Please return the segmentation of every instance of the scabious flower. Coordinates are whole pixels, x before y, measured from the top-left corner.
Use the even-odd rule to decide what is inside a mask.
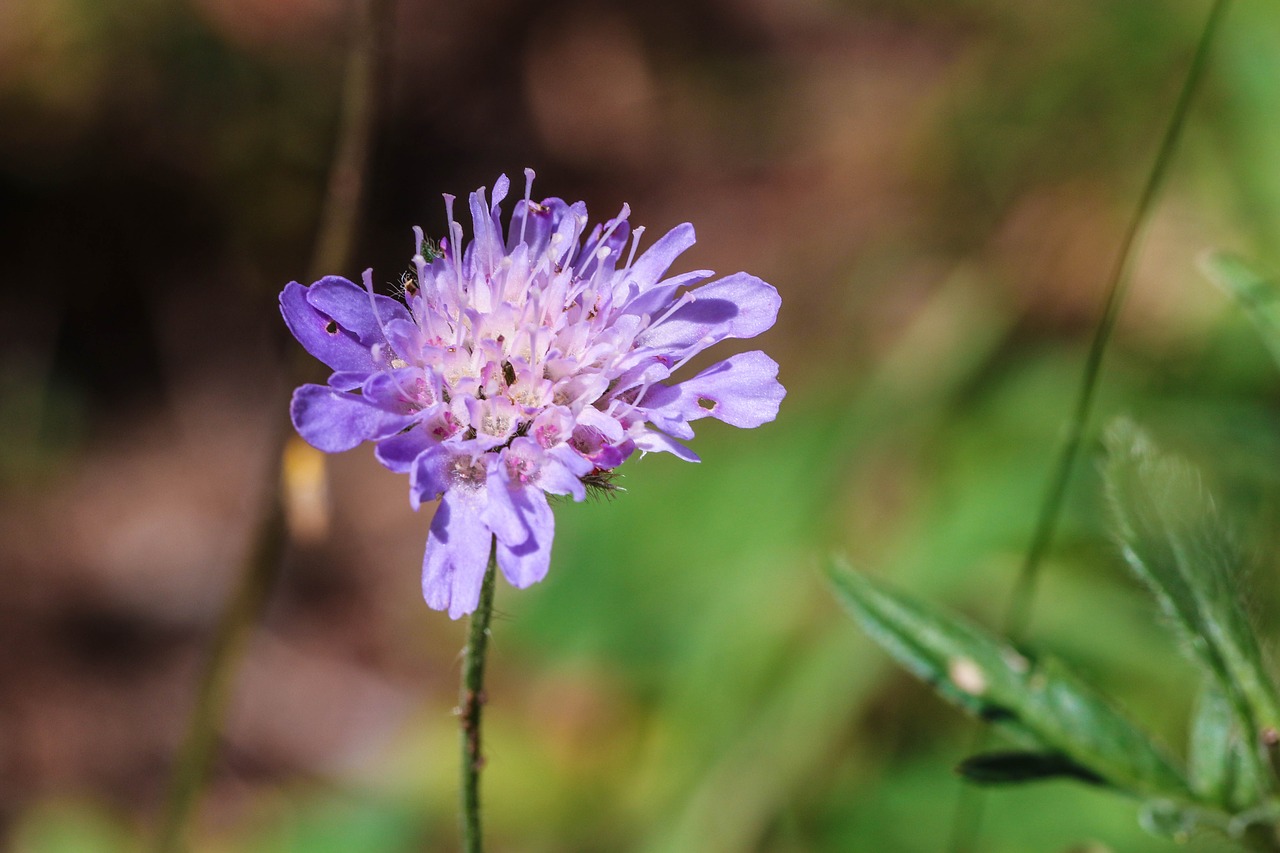
[[[533,172],[526,169],[526,186],[503,239],[500,207],[511,186],[506,176],[498,178],[489,201],[483,187],[469,196],[474,237],[466,246],[447,194],[448,234],[435,245],[417,228],[412,272],[402,279],[404,302],[374,292],[371,270],[363,274],[363,288],[341,277],[328,276],[307,287],[291,282],[279,296],[284,320],[301,345],[334,371],[327,385],[303,384],[292,397],[291,418],[301,436],[321,451],[340,452],[373,440],[377,459],[391,471],[409,474],[411,506],[440,499],[428,536],[421,582],[426,603],[457,618],[476,609],[490,551],[495,542],[498,566],[512,585],[525,588],[547,574],[555,525],[547,494],[584,498],[587,484],[599,484],[634,452],[665,451],[692,462],[699,458],[679,442],[694,437],[691,422],[709,416],[741,428],[755,427],[774,419],[785,392],[777,380],[777,364],[760,350],[734,355],[681,382],[672,378],[695,355],[725,338],[751,338],[772,327],[781,301],[775,288],[742,272],[703,284],[714,272],[703,270],[666,277],[673,260],[694,243],[694,227],[683,223],[637,254],[643,227],[629,228],[629,207],[588,233],[585,203],[531,199]]]

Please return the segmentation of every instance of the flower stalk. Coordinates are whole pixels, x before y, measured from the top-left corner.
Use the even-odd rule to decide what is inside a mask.
[[[497,545],[496,540],[491,547],[489,562],[482,582],[479,603],[471,618],[468,642],[465,649],[459,711],[461,734],[461,826],[463,849],[467,853],[481,853],[482,843],[479,789],[480,775],[484,762],[481,739],[482,710],[486,700],[483,684],[497,563]]]

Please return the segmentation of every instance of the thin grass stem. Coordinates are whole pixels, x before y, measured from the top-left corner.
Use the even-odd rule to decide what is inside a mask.
[[[1004,618],[1004,633],[1016,643],[1026,635],[1044,558],[1053,544],[1064,502],[1088,432],[1103,362],[1130,284],[1139,244],[1157,197],[1165,179],[1196,91],[1202,82],[1211,46],[1231,0],[1215,0],[1205,23],[1153,163],[1119,247],[1109,279],[1104,307],[1090,344],[1067,431],[1043,496],[1033,534],[1018,574]],[[967,785],[961,792],[953,819],[950,849],[954,853],[973,851],[980,831],[983,794]],[[978,734],[977,747],[985,743],[987,732],[985,725]]]
[[[175,762],[154,848],[157,853],[177,853],[187,848],[186,837],[216,751],[218,736],[231,694],[234,675],[248,637],[268,593],[278,577],[287,537],[280,484],[286,429],[282,422],[275,429],[265,506],[230,599],[220,619],[199,682],[196,701],[184,741]],[[359,19],[351,45],[340,109],[340,125],[312,263],[313,278],[325,270],[343,268],[348,262],[358,225],[369,151],[381,86],[383,49],[389,29],[390,0],[367,0],[359,5]]]
[[[1106,301],[1088,351],[1068,430],[1044,495],[1031,542],[1021,566],[1006,614],[1004,629],[1015,642],[1025,633],[1043,561],[1054,540],[1063,503],[1087,433],[1105,353],[1112,338],[1131,280],[1131,272],[1138,254],[1137,248],[1149,219],[1156,198],[1167,174],[1177,142],[1182,133],[1191,102],[1202,80],[1211,46],[1231,0],[1215,0],[1205,24],[1151,169],[1119,247],[1108,283]]]

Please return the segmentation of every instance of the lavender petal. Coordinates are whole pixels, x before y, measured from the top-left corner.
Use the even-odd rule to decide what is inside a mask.
[[[447,611],[452,620],[474,611],[478,604],[481,586],[491,548],[492,534],[481,521],[476,501],[463,499],[457,492],[446,492],[431,524],[424,556],[422,582],[423,597],[430,608]]]
[[[369,372],[375,369],[369,347],[361,343],[354,331],[344,327],[337,321],[314,308],[306,298],[307,288],[292,281],[280,294],[281,312],[290,331],[309,353],[337,372]]]
[[[762,351],[751,351],[733,356],[706,369],[693,378],[674,387],[680,396],[672,404],[687,421],[710,416],[739,428],[754,428],[775,419],[786,391],[777,380],[778,364]]]
[[[554,535],[554,516],[541,489],[534,487],[513,490],[512,498],[524,522],[523,528],[524,536],[519,540],[509,543],[498,540],[498,564],[507,580],[516,588],[525,588],[543,579],[549,570],[551,547]]]
[[[309,384],[300,387],[294,393],[290,410],[293,423],[300,435],[316,448],[326,452],[340,452],[354,448],[364,441],[389,437],[410,424],[412,419],[383,410],[371,404],[362,397],[337,391],[327,386]]]
[[[775,322],[781,300],[775,288],[757,277],[744,273],[738,273],[701,286],[690,292],[693,299],[644,332],[636,342],[661,352],[683,355],[697,352],[725,338],[751,338],[770,328]]]

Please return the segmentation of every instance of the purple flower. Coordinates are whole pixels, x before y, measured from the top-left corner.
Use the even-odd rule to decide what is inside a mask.
[[[453,197],[445,195],[450,231],[436,250],[417,227],[413,272],[404,279],[404,302],[374,293],[371,270],[364,273],[362,288],[341,277],[326,277],[307,287],[291,282],[279,296],[284,320],[300,344],[334,371],[327,385],[304,384],[293,395],[291,418],[301,436],[321,451],[339,452],[373,440],[378,460],[392,471],[409,474],[411,505],[441,499],[429,532],[421,583],[427,604],[456,618],[475,610],[492,543],[496,540],[498,565],[513,586],[524,587],[543,579],[548,569],[555,522],[547,494],[584,498],[587,484],[599,484],[634,452],[665,451],[692,462],[699,458],[678,441],[693,438],[692,421],[709,416],[739,427],[755,427],[774,419],[785,392],[777,380],[777,364],[760,350],[734,355],[681,382],[672,378],[691,358],[722,339],[754,337],[772,326],[781,300],[773,286],[742,272],[706,284],[710,270],[666,276],[672,261],[695,242],[693,226],[683,223],[638,254],[642,228],[629,229],[627,208],[586,234],[587,208],[557,198],[531,201],[532,170],[526,170],[526,189],[502,237],[501,205],[510,187],[505,175],[494,184],[491,204],[483,188],[469,196],[474,236],[464,247],[462,226],[453,219]]]

